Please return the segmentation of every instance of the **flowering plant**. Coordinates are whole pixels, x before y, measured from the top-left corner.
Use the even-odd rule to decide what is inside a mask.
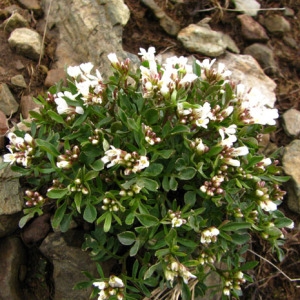
[[[285,227],[292,227],[293,222],[277,209],[285,193],[278,185],[287,180],[274,156],[267,157],[259,151],[260,135],[273,128],[278,114],[276,109],[268,108],[258,99],[252,97],[242,84],[230,82],[230,73],[222,63],[213,69],[214,60],[195,61],[191,65],[185,57],[171,57],[162,62],[155,55],[155,49],[151,47],[148,51],[141,49],[142,62],[138,71],[132,72],[130,60],[120,61],[114,53],[108,56],[115,74],[105,81],[98,70],[92,75],[93,64],[89,63],[67,68],[68,88],[60,84],[51,88],[46,98],[39,96],[35,101],[41,105],[40,111],[31,111],[30,133],[19,130],[9,133],[9,153],[4,155],[4,162],[24,177],[27,188],[25,193],[26,205],[20,226],[24,226],[28,220],[50,209],[54,212],[52,226],[66,232],[72,220],[94,223],[94,230],[87,234],[82,249],[89,250],[93,259],[98,263],[99,279],[87,274],[90,280],[76,287],[94,286],[91,297],[102,299],[139,299],[155,297],[162,299],[179,299],[193,299],[204,294],[208,288],[206,278],[211,273],[218,274],[223,297],[241,295],[241,284],[252,279],[246,272],[258,263],[244,260],[254,235],[268,240],[281,257]],[[114,274],[103,274],[100,264],[112,258],[117,264],[111,269]]]

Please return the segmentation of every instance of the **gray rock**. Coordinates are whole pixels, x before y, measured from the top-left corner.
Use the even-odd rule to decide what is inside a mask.
[[[7,84],[3,83],[1,84],[0,85],[0,110],[7,116],[9,116],[14,113],[18,110],[19,106],[17,102],[11,92]]]
[[[160,21],[160,26],[169,34],[173,36],[176,36],[180,29],[180,25],[178,24],[167,15],[165,13],[163,9],[153,0],[142,0],[143,5],[144,4],[152,10],[154,14]]]
[[[216,57],[221,55],[225,52],[226,48],[232,48],[229,50],[235,50],[235,52],[239,51],[237,46],[234,43],[232,39],[221,32],[214,31],[207,26],[201,26],[194,24],[190,24],[188,27],[184,28],[178,33],[177,37],[182,43],[185,48],[192,52],[196,52],[212,57]],[[236,46],[232,46],[233,43]]]
[[[130,12],[129,8],[125,5],[123,0],[112,0],[108,1],[104,1],[106,6],[106,11],[113,26],[118,25],[120,25],[125,26],[127,23],[130,17]]]
[[[264,25],[267,29],[270,32],[276,34],[280,34],[280,35],[291,30],[291,26],[289,22],[283,16],[276,14],[272,14],[274,15],[268,15],[264,20]]]
[[[5,20],[1,26],[1,28],[3,28],[5,32],[10,33],[17,28],[28,27],[29,27],[29,23],[27,21],[23,16],[18,13],[14,13],[6,20]]]
[[[289,36],[286,36],[286,34],[283,38],[284,43],[288,46],[294,49],[299,49],[299,46],[296,40],[293,38]]]
[[[23,199],[20,193],[20,187],[19,180],[20,179],[16,178],[17,174],[11,170],[9,166],[8,166],[0,171],[0,215],[11,215],[22,211],[23,205]],[[0,158],[0,162],[3,160]]]
[[[0,109],[0,149],[4,149],[5,143],[5,135],[7,132],[9,127],[8,126],[8,121],[6,116]]]
[[[88,253],[81,250],[81,245],[83,241],[83,233],[76,230],[70,230],[64,234],[57,232],[48,234],[40,246],[40,250],[50,261],[53,265],[53,278],[55,289],[55,293],[54,300],[67,300],[69,299],[84,300],[88,299],[92,289],[82,290],[72,290],[75,284],[83,281],[87,281],[87,277],[81,271],[88,271],[96,277],[99,276],[97,272],[95,263],[91,261]]]
[[[27,85],[23,76],[24,75],[19,74],[17,75],[16,75],[12,77],[11,78],[11,82],[14,86],[23,88],[27,88]]]
[[[19,279],[20,271],[21,267],[26,264],[26,256],[24,247],[21,242],[19,238],[15,237],[8,237],[1,240],[0,247],[0,299],[3,300],[9,299],[10,300],[24,300],[21,283]]]
[[[31,29],[25,28],[18,28],[13,31],[10,36],[8,40],[10,47],[14,50],[19,54],[34,60],[39,60],[40,56],[43,56],[44,51],[44,47],[42,43],[42,37],[35,31]]]
[[[272,50],[267,46],[263,44],[257,43],[256,43],[249,46],[244,49],[244,54],[250,55],[256,59],[265,73],[270,75],[275,74],[278,72],[278,68],[274,58],[274,54]]]
[[[14,232],[19,228],[18,224],[21,217],[22,217],[22,213],[15,213],[17,214],[7,215],[0,215],[0,238],[2,238],[6,236],[8,236]]]
[[[116,53],[120,58],[126,58],[126,55],[122,48],[122,26],[125,22],[124,16],[118,16],[119,10],[129,11],[123,0],[117,0],[112,3],[111,1],[96,1],[74,0],[59,1],[43,0],[41,4],[45,12],[48,12],[50,2],[52,2],[51,10],[49,15],[48,26],[49,29],[56,27],[59,32],[59,39],[55,55],[57,59],[52,68],[63,68],[67,65],[77,65],[81,63],[90,61],[99,69],[104,78],[111,75],[111,70],[110,63],[107,58],[107,55],[112,52]],[[114,8],[114,13],[111,12]]]
[[[296,139],[291,142],[288,146],[286,146],[282,160],[283,168],[286,174],[291,176],[291,180],[287,183],[287,191],[288,199],[287,203],[289,208],[296,213],[300,214],[300,168],[298,167],[300,164],[300,155],[299,157],[300,149],[300,140]]]
[[[246,0],[248,1],[242,0],[234,0],[233,3],[234,1],[237,10],[240,10],[247,14],[251,16],[256,16],[259,10],[261,5],[255,0]]]
[[[285,132],[290,136],[294,137],[300,134],[300,113],[298,110],[291,108],[293,109],[290,109],[283,114],[284,126]]]
[[[264,42],[268,41],[269,38],[264,28],[250,16],[245,14],[244,14],[237,16],[241,23],[241,32],[243,37],[247,40],[254,42]]]
[[[237,83],[242,82],[246,87],[251,88],[251,92],[255,93],[259,98],[260,96],[261,101],[270,107],[274,106],[276,99],[275,91],[276,83],[265,74],[257,62],[252,56],[248,55],[244,55],[234,54],[227,52],[225,56],[217,59],[217,61],[225,64],[226,68],[232,72],[231,77],[233,81]]]

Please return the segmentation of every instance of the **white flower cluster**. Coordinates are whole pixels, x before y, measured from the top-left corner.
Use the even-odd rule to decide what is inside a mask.
[[[12,165],[15,161],[18,164],[22,165],[24,167],[28,167],[34,154],[35,148],[35,142],[31,135],[30,136],[27,132],[24,137],[25,138],[18,137],[15,133],[9,132],[7,136],[9,138],[10,142],[10,143],[7,147],[10,153],[6,154],[4,154],[3,159],[4,162],[8,162]]]
[[[77,101],[78,106],[70,106],[65,99],[70,99],[68,100],[76,101],[76,96],[77,98],[78,94],[73,95],[71,92],[67,91],[63,92],[60,92],[53,96],[55,97],[54,100],[57,105],[57,110],[58,114],[64,114],[71,115],[76,113],[79,114],[83,114],[84,112],[83,108],[80,105]]]
[[[188,270],[185,266],[173,258],[169,258],[169,262],[167,266],[164,271],[165,273],[165,277],[167,281],[170,281],[171,285],[172,285],[176,277],[181,277],[186,284],[187,284],[189,279],[194,278],[198,278],[190,272]]]
[[[184,224],[186,224],[186,220],[182,218],[181,217],[181,211],[173,212],[171,209],[170,211],[169,209],[168,214],[171,219],[172,228],[173,227],[180,227]]]
[[[105,156],[101,158],[104,164],[107,164],[107,168],[113,167],[115,165],[121,165],[126,167],[126,168],[123,174],[128,175],[132,173],[136,173],[149,166],[149,161],[147,157],[145,156],[141,156],[137,153],[135,152],[129,153],[123,150],[115,148],[115,147],[111,145],[109,150],[105,151]]]
[[[99,281],[93,282],[93,285],[99,289],[100,291],[98,294],[98,300],[106,300],[111,298],[111,296],[115,296],[117,300],[123,300],[124,298],[123,289],[124,291],[124,284],[122,280],[118,277],[113,275],[111,275],[108,281]]]
[[[166,59],[166,63],[162,65],[162,67],[159,71],[157,68],[157,64],[155,56],[155,47],[150,47],[147,52],[144,48],[140,48],[140,54],[142,56],[142,60],[148,62],[148,67],[142,66],[140,67],[142,78],[142,89],[143,97],[148,98],[152,98],[154,95],[161,96],[164,98],[169,98],[172,94],[174,90],[177,90],[182,87],[188,88],[191,84],[197,77],[193,72],[191,65],[187,64],[188,59],[182,56],[178,57],[174,56]]]
[[[209,228],[204,230],[201,234],[201,240],[200,240],[202,244],[210,244],[212,241],[213,243],[217,241],[217,237],[220,233],[220,231],[215,227],[211,227]]]
[[[225,286],[223,290],[223,294],[226,296],[230,296],[231,292],[231,290],[241,290],[241,289],[240,285],[246,282],[245,277],[244,279],[244,275],[240,270],[233,275],[231,279],[226,279],[224,284]]]
[[[254,124],[269,125],[275,125],[276,121],[275,120],[279,117],[278,110],[274,108],[270,108],[266,106],[265,102],[261,100],[261,93],[254,87],[248,92],[244,91],[247,90],[243,84],[238,84],[236,87],[236,96],[239,102],[240,118],[247,124],[251,124],[256,123]]]
[[[96,69],[96,75],[92,75],[91,72],[94,66],[91,62],[87,62],[89,63],[84,63],[79,66],[71,66],[67,68],[67,74],[75,80],[75,84],[78,91],[77,95],[80,94],[85,106],[99,104],[103,104],[103,92],[105,89],[105,85],[103,81],[102,77],[98,69]]]

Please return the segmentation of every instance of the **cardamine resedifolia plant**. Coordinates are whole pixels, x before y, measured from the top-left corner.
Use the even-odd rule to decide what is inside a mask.
[[[46,97],[39,96],[35,101],[41,105],[39,112],[32,111],[28,133],[17,129],[9,133],[8,153],[4,155],[4,165],[11,164],[11,168],[20,174],[27,189],[24,196],[26,204],[20,227],[37,215],[42,215],[46,208],[53,208],[52,226],[66,233],[72,220],[82,220],[94,224],[93,230],[88,234],[82,247],[90,252],[92,258],[98,266],[99,279],[87,273],[88,281],[77,284],[78,288],[93,286],[91,298],[106,299],[193,299],[204,294],[208,288],[205,278],[212,273],[218,275],[223,298],[242,295],[241,284],[252,279],[246,272],[257,265],[256,261],[245,261],[245,255],[254,235],[269,241],[272,248],[282,257],[283,253],[280,247],[284,240],[284,227],[293,227],[293,222],[277,209],[285,193],[278,185],[287,180],[274,156],[267,157],[259,152],[260,135],[272,129],[279,114],[276,109],[266,107],[257,94],[229,80],[231,73],[222,63],[213,69],[214,60],[194,61],[192,66],[185,57],[171,57],[160,63],[155,55],[155,49],[151,46],[148,51],[140,49],[141,65],[137,71],[132,72],[130,60],[120,61],[114,53],[108,55],[115,74],[105,81],[98,70],[92,72],[93,64],[87,63],[67,68],[68,88],[58,84],[50,89]],[[111,274],[103,274],[101,263],[111,258],[117,263]]]

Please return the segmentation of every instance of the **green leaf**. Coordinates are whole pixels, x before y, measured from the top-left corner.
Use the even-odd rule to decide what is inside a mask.
[[[54,156],[56,156],[60,155],[59,151],[50,143],[44,140],[40,139],[35,139],[36,143],[40,148],[41,149],[46,152]]]
[[[64,189],[51,189],[51,190],[47,192],[47,196],[52,199],[60,199],[64,197],[68,192],[68,189],[66,188]]]
[[[145,187],[147,190],[152,191],[156,191],[159,187],[158,183],[157,182],[157,181],[144,177],[141,177],[137,179],[137,184],[142,187]]]
[[[154,216],[145,214],[136,214],[136,216],[140,222],[143,226],[148,227],[155,226],[159,224],[159,219]]]
[[[211,148],[210,149],[205,155],[207,157],[212,157],[217,155],[222,151],[223,147],[221,146],[215,146]]]
[[[58,114],[55,112],[51,110],[50,109],[47,113],[50,117],[52,119],[56,122],[58,123],[65,124],[65,122],[63,118]]]
[[[286,227],[292,224],[293,221],[290,219],[286,217],[281,218],[275,219],[274,223],[276,227],[281,228]]]
[[[92,170],[90,171],[88,171],[84,176],[84,181],[89,181],[97,177],[99,173],[98,171]]]
[[[137,239],[134,244],[130,249],[129,253],[131,257],[136,256],[136,255],[138,251],[142,245],[140,240],[138,239]]]
[[[162,157],[162,158],[166,159],[170,158],[175,151],[176,150],[161,150],[156,152],[157,155]]]
[[[104,223],[104,228],[103,226],[104,232],[108,232],[110,230],[112,221],[112,214],[108,212],[106,215]]]
[[[186,205],[193,207],[195,205],[196,201],[196,192],[192,191],[187,191],[184,195],[184,201]]]
[[[173,135],[185,133],[189,133],[190,131],[190,127],[185,125],[179,125],[175,126],[171,131],[170,134]]]
[[[182,180],[188,180],[192,179],[195,175],[197,171],[195,168],[191,167],[186,167],[188,168],[185,168],[178,173],[177,177]]]
[[[62,233],[67,232],[70,226],[70,224],[72,220],[72,213],[68,213],[70,214],[65,214],[60,224],[60,229]]]
[[[182,300],[190,300],[191,298],[191,292],[190,288],[186,283],[182,282],[182,288],[181,292]]]
[[[171,176],[169,182],[169,188],[174,191],[176,191],[178,187],[178,183],[174,176]]]
[[[101,159],[97,159],[99,160],[94,161],[91,166],[91,168],[95,171],[100,171],[104,169],[104,164],[102,160]]]
[[[164,167],[162,166],[164,165],[156,163],[152,163],[145,169],[146,170],[142,172],[142,176],[150,176],[155,177],[159,175],[162,171]]]
[[[232,241],[233,243],[237,245],[242,245],[248,242],[250,238],[250,235],[248,234],[242,234],[234,233],[231,235]]]
[[[60,207],[59,206],[55,212],[52,222],[52,227],[54,228],[58,228],[61,222],[62,221],[67,208],[67,202],[65,201]]]
[[[247,229],[251,228],[251,223],[247,222],[229,222],[225,224],[220,226],[219,229],[223,231],[236,231],[242,229]]]
[[[123,232],[117,235],[118,238],[121,244],[125,245],[129,246],[127,245],[132,245],[136,240],[137,239],[135,233],[130,231],[126,231],[124,232]]]
[[[159,111],[157,109],[151,108],[152,109],[148,109],[145,114],[145,118],[146,118],[148,124],[153,124],[157,123],[157,122],[159,118]]]
[[[239,267],[240,271],[247,271],[255,268],[259,263],[258,261],[249,261],[251,262],[247,262],[242,265]]]
[[[90,203],[88,202],[85,208],[83,216],[84,220],[90,223],[92,223],[96,220],[97,216],[97,211],[95,207]]]
[[[177,231],[173,228],[171,228],[171,229],[167,235],[166,234],[165,240],[168,245],[170,248],[174,245],[176,244]]]
[[[151,277],[156,270],[160,267],[161,263],[162,262],[160,262],[156,263],[155,265],[153,265],[145,272],[144,277],[145,280]]]
[[[81,213],[81,206],[82,198],[82,194],[81,192],[77,192],[74,197],[74,201],[76,208],[76,210],[79,212],[77,213]]]

